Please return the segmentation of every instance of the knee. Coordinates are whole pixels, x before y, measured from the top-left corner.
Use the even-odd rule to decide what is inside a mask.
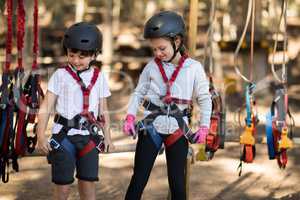
[[[70,189],[69,185],[60,185],[55,187],[55,192],[54,194],[55,198],[53,199],[60,200],[64,200],[68,199],[69,193],[70,193]]]

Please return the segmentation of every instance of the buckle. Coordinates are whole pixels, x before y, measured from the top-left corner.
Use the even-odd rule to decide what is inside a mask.
[[[55,139],[51,138],[49,141],[50,146],[55,149],[57,149],[61,146],[60,145]]]
[[[79,123],[80,130],[81,129],[83,128],[81,127],[87,128],[87,118],[82,116],[81,116],[78,123]]]

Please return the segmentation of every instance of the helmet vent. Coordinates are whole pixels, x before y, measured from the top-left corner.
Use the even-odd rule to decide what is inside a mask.
[[[88,40],[85,39],[81,40],[81,43],[88,43],[90,41]]]

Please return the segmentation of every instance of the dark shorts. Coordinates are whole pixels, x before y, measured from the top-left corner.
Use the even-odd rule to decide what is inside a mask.
[[[76,168],[76,178],[87,181],[98,181],[98,163],[99,159],[98,156],[98,152],[95,148],[91,151],[80,158],[73,154],[72,151],[68,150],[61,145],[58,149],[54,149],[50,152],[48,156],[48,160],[51,164],[52,176],[52,180],[55,184],[64,185],[70,184],[74,182],[74,173]],[[67,139],[73,144],[75,148],[75,152],[80,151],[89,141],[89,136],[75,135],[77,136],[67,136]],[[53,137],[55,140],[55,134]]]

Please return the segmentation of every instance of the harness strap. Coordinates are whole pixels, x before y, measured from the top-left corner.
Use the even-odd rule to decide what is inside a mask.
[[[172,146],[175,142],[183,136],[182,130],[181,129],[177,129],[177,130],[165,139],[164,143],[166,147],[168,147]]]
[[[183,66],[184,61],[188,58],[188,55],[184,54],[185,55],[182,55],[179,61],[179,63],[178,65],[171,76],[171,77],[169,80],[168,78],[163,67],[163,65],[160,59],[156,58],[155,57],[155,61],[158,67],[164,82],[166,85],[166,94],[164,98],[163,97],[163,102],[168,104],[171,103],[173,98],[171,96],[171,88],[177,77],[179,72]]]
[[[83,115],[87,115],[89,118],[90,120],[90,116],[88,115],[89,111],[88,112],[89,104],[89,96],[92,88],[95,84],[97,80],[98,76],[100,72],[101,71],[97,68],[94,68],[94,72],[90,83],[87,88],[86,86],[85,86],[81,78],[68,66],[65,67],[65,68],[68,73],[73,77],[80,86],[80,87],[82,91],[83,97],[83,109],[82,113]]]
[[[78,152],[77,156],[80,157],[82,157],[91,151],[96,147],[96,145],[93,140],[90,140],[88,144],[84,146],[84,148]]]
[[[167,114],[170,116],[175,118],[180,128],[180,129],[171,134],[168,138],[164,141],[166,145],[170,146],[174,143],[183,135],[191,142],[195,142],[191,140],[193,139],[191,131],[186,123],[183,118],[183,117],[187,115],[188,110],[181,111],[176,104],[172,103],[168,105],[170,109],[168,113],[167,112],[165,108],[157,106],[150,101],[148,100],[144,100],[143,104],[144,108],[152,112],[151,114],[147,115],[147,116],[143,121],[147,122],[151,121],[151,122],[158,116],[163,114]]]
[[[63,125],[63,127],[61,131],[58,135],[59,135],[59,139],[58,144],[62,142],[60,141],[67,140],[67,134],[69,130],[73,128],[77,129],[93,131],[90,122],[85,119],[80,115],[76,115],[73,119],[69,120],[60,115],[56,114],[53,122]],[[77,157],[81,157],[88,153],[95,148],[97,148],[98,152],[103,152],[104,150],[104,145],[103,140],[104,142],[104,138],[103,136],[98,134],[99,133],[91,133],[89,143],[82,148],[78,153],[77,151]],[[68,142],[71,144],[73,143]]]

